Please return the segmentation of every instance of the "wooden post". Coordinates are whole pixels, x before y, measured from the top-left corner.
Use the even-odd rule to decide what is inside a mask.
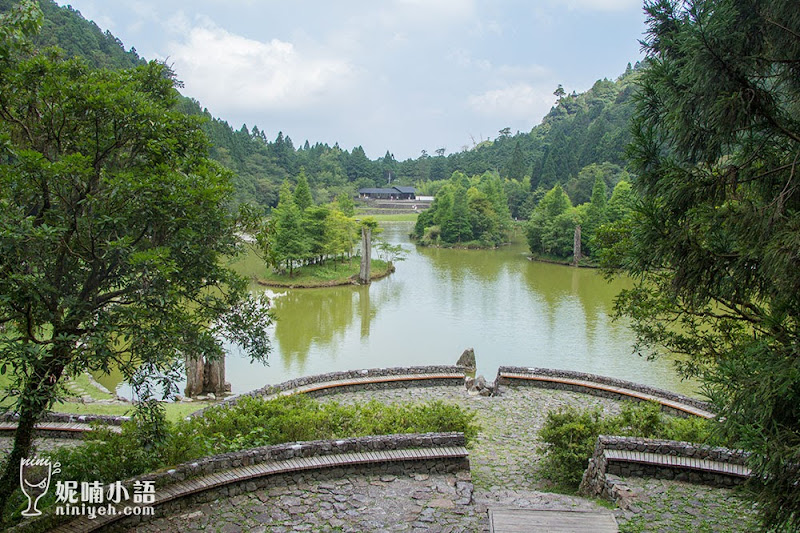
[[[581,248],[581,225],[576,225],[574,233],[573,258],[573,266],[577,266],[582,257]]]
[[[362,284],[370,284],[371,253],[371,235],[372,229],[364,224],[361,229],[362,234],[361,251],[361,259],[359,279]]]
[[[203,392],[204,378],[204,362],[202,357],[196,357],[187,354],[185,359],[186,377],[186,386],[184,392],[185,396],[190,397],[195,397]]]
[[[186,386],[184,390],[184,395],[190,398],[211,393],[217,395],[221,395],[228,391],[227,385],[225,381],[225,356],[223,355],[213,360],[209,360],[203,357],[196,357],[186,355]]]
[[[225,358],[224,354],[213,360],[205,362],[203,392],[204,394],[211,393],[218,395],[224,394],[225,390]]]

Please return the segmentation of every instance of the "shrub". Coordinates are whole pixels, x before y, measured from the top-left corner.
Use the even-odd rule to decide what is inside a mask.
[[[566,487],[577,486],[586,467],[587,460],[591,455],[598,435],[604,432],[606,424],[599,409],[579,411],[572,407],[562,411],[550,412],[540,433],[540,439],[547,444],[540,450],[545,454],[542,463],[542,472],[544,476],[558,485]]]
[[[711,421],[695,417],[685,419],[664,415],[658,402],[625,402],[619,415],[603,418],[599,409],[581,411],[573,408],[550,412],[540,433],[540,438],[544,444],[540,450],[544,455],[541,465],[541,475],[563,489],[570,491],[576,490],[592,454],[599,435],[604,434],[650,438],[658,438],[698,443],[719,444],[712,431]]]
[[[121,434],[98,428],[90,440],[80,447],[60,449],[49,455],[62,464],[62,478],[70,480],[109,483],[209,455],[287,442],[399,433],[445,432],[462,431],[468,441],[476,436],[478,429],[474,422],[474,414],[457,406],[438,401],[418,405],[384,404],[374,401],[346,406],[335,402],[321,402],[300,394],[270,400],[243,398],[233,407],[217,407],[206,410],[202,416],[170,424],[158,416],[146,421],[131,422],[123,425]]]

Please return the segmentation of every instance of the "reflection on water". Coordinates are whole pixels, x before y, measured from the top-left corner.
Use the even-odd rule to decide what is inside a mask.
[[[647,361],[632,354],[633,335],[626,324],[610,320],[614,296],[630,283],[622,279],[607,283],[598,271],[528,261],[523,242],[488,251],[418,248],[407,238],[411,223],[386,223],[383,238],[410,251],[406,260],[398,264],[396,273],[367,287],[351,286],[320,289],[285,290],[274,295],[273,303],[277,320],[272,333],[273,351],[269,365],[252,364],[233,346],[228,346],[227,374],[234,392],[241,392],[304,375],[359,368],[454,363],[465,348],[475,348],[479,372],[492,380],[500,364],[568,369],[612,376],[693,394],[695,386],[680,382],[668,360]],[[252,256],[236,266],[243,275],[264,267]],[[253,284],[253,290],[265,290]]]
[[[385,224],[384,238],[409,250],[408,259],[398,264],[396,273],[367,287],[348,286],[327,289],[289,290],[275,298],[277,321],[273,337],[273,352],[269,367],[253,366],[232,350],[227,369],[234,391],[243,391],[304,375],[357,368],[454,363],[464,348],[475,347],[480,373],[492,378],[500,364],[561,368],[608,375],[690,393],[694,387],[680,382],[667,359],[649,362],[632,354],[633,335],[625,323],[611,321],[614,296],[630,283],[623,279],[607,283],[598,271],[528,261],[523,242],[489,251],[418,248],[406,237],[412,226],[406,223]]]

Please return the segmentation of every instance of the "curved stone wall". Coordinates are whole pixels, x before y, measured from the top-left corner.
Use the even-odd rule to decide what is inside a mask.
[[[601,435],[598,439],[593,453],[580,485],[580,493],[592,497],[604,497],[616,502],[624,509],[631,491],[620,477],[653,477],[679,480],[718,486],[731,486],[741,483],[749,477],[750,471],[746,464],[750,454],[742,450],[714,447],[678,441]]]
[[[265,486],[276,476],[302,476],[306,479],[322,479],[342,476],[363,471],[398,474],[426,472],[435,473],[450,473],[469,469],[464,433],[445,433],[403,434],[372,436],[290,443],[256,448],[207,457],[182,464],[165,471],[146,474],[121,482],[132,493],[135,482],[153,481],[156,488],[156,507],[162,512],[169,512],[180,508],[190,502],[209,501],[222,496],[231,496]],[[19,532],[48,531],[58,526],[69,532],[90,531],[102,527],[130,527],[143,517],[124,517],[120,514],[115,516],[97,517],[93,521],[83,516],[67,524],[54,515],[52,509],[41,518],[34,521],[24,522],[11,530]],[[344,454],[365,454],[358,464],[338,464],[335,460],[309,469],[278,469],[273,473],[256,477],[241,475],[241,468],[268,463],[277,463],[323,456],[335,456]],[[432,450],[431,454],[419,453],[419,459],[402,459],[394,461],[385,454],[378,455],[373,453],[402,450]],[[225,481],[205,488],[203,480],[220,473]],[[459,454],[447,451],[459,448]],[[434,450],[443,450],[449,452],[437,454]]]
[[[393,376],[397,377],[398,381],[382,381],[378,383],[365,383],[357,385],[348,385],[349,387],[370,388],[384,388],[394,386],[406,386],[412,384],[416,386],[428,386],[448,384],[453,385],[461,385],[466,374],[463,367],[451,365],[433,365],[429,366],[378,368],[334,372],[301,377],[274,385],[269,385],[238,395],[230,397],[215,405],[194,412],[191,416],[201,415],[208,408],[235,404],[241,397],[262,397],[275,395],[310,385],[341,381],[343,382],[361,378],[389,378]],[[459,378],[428,379],[415,381],[399,378],[424,374],[458,374]],[[315,394],[325,394],[321,390]]]
[[[551,377],[557,379],[568,379],[586,381],[602,385],[621,388],[646,394],[687,405],[706,411],[713,412],[711,403],[670,391],[633,382],[605,376],[566,370],[530,367],[502,366],[498,369],[496,382],[502,384],[508,384],[509,380],[500,376],[505,373],[525,374],[533,376]],[[550,381],[528,382],[536,386],[565,390],[570,390],[604,396],[603,391],[595,391],[586,389],[580,390],[573,385]],[[619,395],[608,394],[609,397],[619,398]]]

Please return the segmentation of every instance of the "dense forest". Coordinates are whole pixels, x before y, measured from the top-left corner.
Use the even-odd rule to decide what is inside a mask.
[[[446,156],[444,148],[436,148],[433,156],[424,151],[417,158],[398,161],[390,151],[372,161],[360,146],[349,149],[306,140],[296,144],[287,132],[268,140],[262,127],[243,125],[237,129],[217,118],[198,101],[183,97],[178,107],[186,114],[206,117],[203,129],[211,141],[210,156],[235,172],[235,203],[251,203],[265,210],[278,205],[280,188],[287,178],[295,185],[300,168],[304,168],[315,202],[324,203],[344,194],[353,195],[359,187],[381,186],[387,183],[414,185],[421,191],[432,195],[448,182],[455,171],[471,177],[494,171],[502,179],[511,217],[527,219],[538,200],[556,184],[561,184],[574,206],[589,201],[597,174],[602,175],[608,191],[612,191],[617,182],[625,178],[624,146],[630,141],[628,125],[633,109],[632,95],[639,65],[629,66],[616,81],[602,79],[584,94],[557,92],[558,101],[541,123],[528,132],[512,134],[508,128],[500,129],[497,139],[484,141]],[[70,7],[59,7],[51,0],[39,0],[45,18],[37,46],[58,45],[69,56],[82,56],[95,67],[127,68],[144,62],[133,48],[126,51],[122,42]],[[0,11],[5,12],[14,4],[14,0],[0,0]]]

